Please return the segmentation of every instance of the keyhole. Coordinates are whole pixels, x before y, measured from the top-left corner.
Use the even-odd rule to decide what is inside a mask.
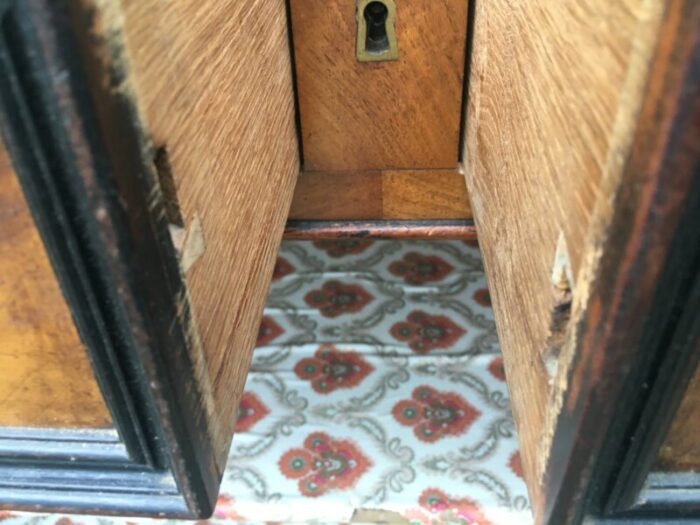
[[[374,62],[398,60],[399,56],[396,29],[396,22],[397,12],[395,0],[356,0],[357,4],[356,16],[357,24],[356,57],[359,62]]]
[[[367,26],[365,48],[366,52],[371,53],[381,53],[389,50],[389,40],[387,35],[386,24],[388,14],[388,10],[385,4],[379,1],[371,1],[365,8],[363,13]]]

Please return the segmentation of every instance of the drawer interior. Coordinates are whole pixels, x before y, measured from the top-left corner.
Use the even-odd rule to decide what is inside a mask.
[[[110,195],[118,195],[127,255],[118,261],[150,269],[128,283],[147,315],[132,317],[148,336],[144,353],[158,358],[143,364],[156,381],[149,394],[163,397],[170,410],[186,400],[188,413],[182,418],[177,409],[159,412],[173,444],[189,446],[198,439],[205,444],[179,463],[180,484],[207,485],[202,494],[211,501],[222,474],[235,421],[231,410],[240,400],[279,243],[288,217],[308,222],[387,221],[391,236],[402,227],[414,237],[435,238],[432,221],[469,225],[472,238],[476,221],[521,446],[523,470],[535,514],[541,522],[559,504],[560,479],[574,484],[581,470],[569,462],[582,434],[566,425],[579,401],[587,408],[599,384],[588,382],[584,366],[571,384],[569,374],[581,360],[601,368],[609,354],[591,344],[584,348],[579,330],[612,302],[601,300],[603,270],[617,252],[607,237],[614,219],[621,237],[631,223],[620,219],[616,204],[636,182],[622,161],[630,156],[647,77],[662,17],[660,8],[638,0],[615,3],[588,0],[582,9],[558,3],[445,0],[251,0],[193,1],[127,0],[88,9],[97,20],[81,36],[89,85],[110,171]],[[333,285],[315,295],[335,312],[351,298]],[[328,234],[354,238],[357,246],[375,233],[369,229],[337,230]],[[421,290],[433,307],[450,301],[448,290]],[[184,362],[195,388],[180,388]],[[180,346],[176,355],[167,346],[173,333]],[[104,257],[120,258],[115,248]]]
[[[302,172],[298,179],[289,215],[289,220],[329,221],[389,220],[459,220],[471,219],[471,211],[464,176],[454,170],[417,171],[411,170],[393,170],[389,171],[341,172],[334,173],[320,172]]]
[[[513,6],[507,2],[480,2],[467,24],[467,2],[455,0],[396,2],[393,22],[398,55],[387,60],[358,61],[358,2],[293,0],[286,13],[282,2],[259,0],[253,3],[223,2],[220,7],[224,24],[213,36],[208,23],[216,13],[188,16],[197,9],[191,1],[161,12],[145,2],[125,2],[125,31],[133,62],[134,86],[153,141],[167,147],[186,227],[200,223],[207,249],[185,274],[202,344],[198,349],[214,381],[210,410],[224,450],[230,423],[218,421],[223,409],[238,399],[276,247],[291,201],[293,218],[314,221],[389,219],[463,220],[475,215],[522,446],[524,472],[537,515],[544,515],[544,483],[566,370],[575,347],[569,321],[576,287],[583,287],[585,297],[596,271],[588,232],[608,222],[606,189],[615,192],[620,170],[615,155],[629,146],[628,136],[641,96],[640,83],[625,84],[631,69],[642,79],[654,42],[634,47],[636,33],[658,22],[659,13],[610,4],[607,8],[626,30],[615,34],[596,17],[573,16],[562,7],[545,8],[528,1],[511,17]],[[472,39],[468,96],[464,96],[467,40]],[[339,234],[365,236],[371,234],[362,229]],[[465,200],[464,176],[472,193]],[[581,58],[579,48],[595,49]]]

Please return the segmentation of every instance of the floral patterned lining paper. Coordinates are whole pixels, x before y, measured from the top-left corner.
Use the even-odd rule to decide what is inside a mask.
[[[213,523],[377,523],[390,523],[435,524],[526,525],[532,522],[490,302],[478,248],[473,241],[289,241],[282,244],[244,395],[238,411],[237,428]],[[156,521],[4,513],[0,520],[27,525],[27,521],[110,524]]]

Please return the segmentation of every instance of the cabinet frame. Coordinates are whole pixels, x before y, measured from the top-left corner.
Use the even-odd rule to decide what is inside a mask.
[[[700,517],[700,475],[677,476],[657,475],[644,489],[649,471],[700,356],[700,319],[697,315],[700,299],[700,76],[700,4],[691,0],[668,0],[630,149],[626,157],[620,188],[612,205],[612,218],[604,244],[599,281],[587,301],[592,312],[581,320],[576,356],[568,375],[562,410],[557,419],[545,484],[546,504],[543,523],[616,522],[652,523]]]
[[[0,85],[0,112],[3,136],[33,216],[94,369],[96,377],[112,415],[116,431],[65,431],[12,428],[0,430],[0,508],[115,514],[164,515],[193,518],[209,516],[213,511],[219,482],[205,420],[193,420],[201,401],[188,350],[188,305],[180,300],[185,291],[152,164],[131,100],[113,88],[123,73],[111,54],[100,61],[104,43],[90,42],[89,26],[94,14],[67,0],[0,0],[0,69],[8,80]]]

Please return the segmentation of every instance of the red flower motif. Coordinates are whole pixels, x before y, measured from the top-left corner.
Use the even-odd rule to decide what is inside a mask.
[[[245,521],[246,518],[237,512],[234,507],[235,501],[229,497],[223,494],[218,497],[214,513],[214,517],[220,519],[224,519],[238,521]]]
[[[488,367],[489,372],[497,379],[504,382],[506,381],[506,379],[503,361],[502,355],[494,358],[491,362]]]
[[[321,289],[313,290],[306,294],[304,300],[308,305],[319,309],[321,314],[325,317],[333,318],[346,313],[351,313],[359,311],[375,298],[358,285],[343,284],[337,281],[329,281],[324,283]]]
[[[511,456],[509,462],[509,468],[512,470],[514,474],[524,480],[521,458],[519,451],[515,451]]]
[[[361,453],[355,445],[346,440],[333,440],[326,433],[317,432],[309,435],[304,442],[303,447],[290,450],[279,459],[279,467],[284,476],[290,479],[298,479],[298,486],[301,493],[308,497],[318,497],[332,490],[345,490],[353,486],[372,464],[370,460]]]
[[[324,251],[331,257],[338,258],[348,255],[361,253],[373,244],[373,240],[363,239],[339,239],[335,240],[317,240],[312,242],[315,247]]]
[[[284,329],[277,324],[272,317],[267,316],[263,316],[260,324],[256,343],[256,347],[264,346],[272,341],[284,333]]]
[[[276,281],[293,272],[295,269],[293,265],[283,257],[278,257],[276,261],[273,273],[272,281]]]
[[[489,289],[483,288],[476,291],[473,295],[474,300],[480,305],[484,307],[491,308],[492,306],[490,294]]]
[[[441,490],[434,488],[428,488],[423,491],[419,498],[419,505],[428,510],[432,514],[439,514],[445,522],[454,522],[458,518],[464,523],[468,525],[491,525],[491,521],[487,520],[477,503],[468,498],[453,499]]]
[[[404,255],[403,259],[391,263],[388,269],[392,274],[402,277],[406,283],[413,284],[421,284],[432,281],[440,281],[453,270],[453,267],[441,258],[436,256],[427,256],[415,252],[411,252]]]
[[[390,332],[393,337],[400,341],[407,342],[409,347],[417,353],[424,354],[436,348],[450,348],[466,331],[444,316],[432,316],[422,311],[417,311],[410,312],[405,321],[396,323],[391,327]]]
[[[365,361],[358,353],[351,351],[341,351],[331,345],[322,345],[316,351],[313,358],[305,358],[297,363],[294,370],[298,377],[311,381],[312,388],[317,392],[323,394],[330,393],[337,389],[344,388],[351,388],[358,385],[369,373],[373,371],[374,367]]]
[[[249,430],[259,421],[269,414],[269,409],[261,401],[255,393],[246,391],[243,394],[240,401],[237,414],[237,419],[235,427],[235,432],[245,432]]]
[[[9,511],[4,511],[0,510],[0,521],[3,521],[19,517],[19,515]]]
[[[416,437],[422,441],[432,443],[448,435],[457,436],[466,432],[471,425],[480,415],[480,411],[471,405],[455,392],[439,392],[428,386],[419,386],[413,391],[412,399],[399,401],[393,408],[392,412],[397,421],[406,426],[413,426]]]

